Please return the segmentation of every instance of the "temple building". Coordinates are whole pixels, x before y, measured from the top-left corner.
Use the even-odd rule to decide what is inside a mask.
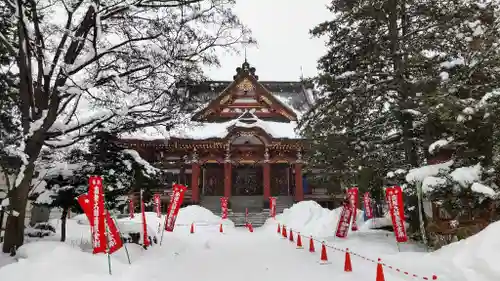
[[[188,193],[185,202],[189,204],[200,204],[210,209],[216,209],[222,196],[229,197],[230,206],[233,210],[246,208],[267,209],[269,196],[277,196],[281,202],[292,203],[306,199],[323,200],[330,200],[325,190],[319,194],[313,193],[304,178],[303,171],[306,165],[303,156],[308,150],[307,141],[301,138],[296,131],[298,116],[312,104],[312,89],[301,82],[274,82],[259,81],[254,69],[245,61],[231,81],[213,81],[195,85],[187,85],[188,90],[193,94],[206,97],[206,106],[197,111],[191,118],[192,124],[188,124],[167,138],[150,140],[128,138],[122,140],[125,146],[135,149],[146,159],[162,169],[166,172],[165,185],[164,190],[168,190],[168,185],[174,182],[188,185]],[[168,201],[170,197],[166,193],[162,200]]]

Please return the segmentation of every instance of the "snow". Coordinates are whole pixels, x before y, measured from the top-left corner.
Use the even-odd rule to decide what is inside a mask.
[[[471,189],[472,191],[486,195],[489,197],[496,197],[497,193],[490,187],[480,183],[476,182],[472,184]]]
[[[159,139],[182,138],[200,140],[215,138],[224,138],[228,136],[232,128],[260,128],[274,138],[297,139],[301,137],[294,131],[297,127],[297,122],[293,121],[288,123],[262,120],[253,115],[253,118],[242,118],[242,116],[250,112],[246,111],[238,118],[230,121],[219,123],[211,123],[203,122],[187,121],[168,132],[161,128],[152,128],[146,129],[141,132],[122,134],[121,137],[125,139],[139,139],[150,140]],[[245,123],[246,120],[253,121],[251,124]]]
[[[442,147],[447,146],[449,143],[449,141],[445,139],[441,139],[437,141],[436,141],[429,146],[428,150],[431,154],[435,153],[436,149],[438,149]]]
[[[374,225],[390,225],[388,218],[378,218],[365,222],[358,218],[359,231],[349,233],[346,239],[333,238],[338,210],[326,210],[310,200],[296,204],[275,219],[269,219],[264,227],[256,228],[252,234],[247,229],[226,227],[223,234],[218,232],[219,217],[199,206],[192,206],[180,209],[179,222],[174,232],[164,234],[163,245],[155,244],[146,251],[134,244],[127,244],[132,263],[128,264],[124,248],[111,256],[112,276],[108,275],[107,255],[92,255],[80,240],[90,239],[89,226],[78,224],[86,217],[78,215],[68,220],[68,237],[71,242],[63,243],[50,240],[30,241],[19,249],[16,259],[0,255],[0,276],[10,281],[35,281],[40,279],[40,274],[49,273],[51,281],[80,280],[132,281],[137,280],[162,280],[167,275],[173,279],[202,280],[232,280],[236,276],[243,281],[280,279],[292,281],[302,281],[304,276],[318,280],[328,280],[333,276],[340,281],[375,280],[376,262],[370,261],[379,258],[388,265],[384,267],[385,281],[404,281],[416,279],[405,275],[404,271],[421,279],[436,274],[439,280],[470,281],[491,281],[500,279],[500,269],[495,265],[500,256],[499,249],[500,222],[494,223],[478,234],[469,238],[444,247],[434,253],[428,253],[418,245],[410,242],[396,245],[393,232],[372,229]],[[314,235],[317,253],[312,254],[307,252],[308,236],[303,236],[302,241],[306,249],[296,249],[295,245],[276,234],[277,223],[286,223],[287,227],[306,235]],[[349,247],[354,272],[347,273],[343,272],[344,253],[339,250]],[[331,264],[320,266],[319,261],[321,240],[328,244],[327,253]],[[163,220],[152,213],[147,213],[148,226],[152,227]],[[188,232],[191,221],[199,223],[192,235]],[[118,221],[141,222],[139,215],[133,219],[125,218]],[[252,274],[241,274],[251,269]]]
[[[425,166],[413,169],[412,168],[406,176],[406,181],[410,183],[422,182],[426,177],[439,175],[440,173],[447,172],[449,171],[452,164],[453,164],[453,160],[448,161],[448,162]]]
[[[500,253],[498,250],[500,247],[500,241],[497,239],[500,234],[500,222],[495,222],[479,233],[466,239],[459,241],[443,247],[437,251],[430,254],[430,261],[434,260],[440,263],[443,268],[448,268],[449,271],[455,270],[462,277],[449,280],[479,280],[486,281],[500,279],[500,269],[497,265],[497,262],[500,257]]]
[[[441,67],[448,69],[454,68],[455,66],[464,65],[465,63],[465,62],[464,58],[460,57],[454,59],[453,60],[441,63]]]
[[[157,173],[158,169],[154,167],[148,162],[142,158],[136,150],[128,149],[124,149],[123,151],[122,149],[122,153],[130,155],[133,158],[135,162],[144,167],[148,174],[150,174],[152,175]]]
[[[454,170],[450,175],[453,179],[455,181],[461,185],[463,187],[469,187],[472,183],[480,181],[482,172],[481,166],[479,163],[474,166],[464,167],[460,167]]]
[[[284,210],[282,214],[276,216],[276,220],[280,221],[286,225],[291,229],[295,229],[306,235],[311,235],[317,237],[326,237],[331,236],[337,224],[342,208],[338,208],[333,210],[329,210],[322,207],[317,203],[313,201],[302,201],[289,208]],[[357,211],[357,221],[359,227],[362,224],[363,218],[363,212],[360,210]],[[273,223],[271,219],[266,223]]]
[[[430,176],[425,178],[424,179],[422,183],[422,192],[427,193],[431,192],[437,187],[442,186],[447,184],[447,180],[445,178]]]

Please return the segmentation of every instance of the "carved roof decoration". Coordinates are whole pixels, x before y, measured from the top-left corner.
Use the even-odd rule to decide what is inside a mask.
[[[195,114],[192,118],[192,121],[207,122],[216,122],[219,120],[224,120],[237,118],[241,113],[248,109],[255,109],[255,114],[261,118],[275,119],[284,122],[297,121],[297,114],[287,105],[282,102],[260,83],[259,83],[255,74],[255,68],[251,67],[246,60],[241,67],[237,68],[237,73],[234,77],[234,81],[228,85],[224,90],[203,109]]]

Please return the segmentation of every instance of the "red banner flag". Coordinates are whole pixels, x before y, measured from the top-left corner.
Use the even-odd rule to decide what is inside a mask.
[[[134,203],[132,198],[130,198],[129,201],[129,215],[132,220],[134,217]]]
[[[342,210],[340,215],[338,224],[337,225],[336,236],[340,238],[346,238],[349,230],[350,222],[352,215],[352,208],[350,207],[350,203],[346,202],[344,202]]]
[[[403,242],[407,242],[408,238],[406,232],[404,222],[405,224],[404,215],[404,209],[402,193],[401,187],[395,185],[394,187],[386,189],[386,196],[392,221],[393,227],[397,242],[401,243]]]
[[[159,219],[161,216],[161,199],[160,194],[154,194],[154,198],[155,210],[158,217]]]
[[[123,243],[119,232],[114,220],[111,217],[107,209],[105,214],[106,226],[106,233],[108,241],[108,250],[110,254],[112,254],[123,246]],[[92,210],[89,198],[87,194],[83,194],[79,196],[78,195],[77,199],[85,214],[89,220],[92,227],[93,220],[91,219],[92,215]]]
[[[228,217],[228,198],[226,197],[222,197],[220,198],[221,206],[221,218],[223,219],[227,219]]]
[[[142,217],[143,233],[143,245],[146,247],[150,245],[149,238],[148,240],[147,225],[145,211],[145,206],[144,202],[142,198],[142,190],[141,193],[141,213]]]
[[[275,218],[276,214],[276,204],[277,198],[275,197],[270,197],[269,201],[270,203],[270,216],[273,218]]]
[[[356,222],[357,215],[358,199],[358,194],[359,192],[357,187],[353,187],[348,189],[348,198],[352,212],[352,231],[357,231],[358,229]]]
[[[77,197],[77,200],[82,209],[87,217],[89,221],[89,224],[92,225],[93,221],[92,214],[92,210],[89,198],[87,194],[81,194],[81,195]]]
[[[174,230],[176,218],[183,201],[185,193],[187,189],[184,185],[174,184],[173,189],[173,193],[171,199],[171,201],[169,205],[165,222],[165,230],[171,232]]]
[[[92,208],[92,222],[91,226],[92,232],[92,241],[94,250],[93,253],[97,253],[106,252],[106,234],[105,217],[104,198],[102,182],[102,178],[98,176],[91,176],[89,179],[89,192],[88,190],[90,204]]]
[[[365,213],[366,218],[369,219],[373,218],[373,212],[371,202],[370,194],[371,193],[367,192],[364,194],[363,201],[364,205]]]
[[[106,209],[106,220],[107,230],[108,250],[109,254],[112,254],[118,250],[123,246],[123,242],[121,238],[120,233],[114,221],[108,211]]]

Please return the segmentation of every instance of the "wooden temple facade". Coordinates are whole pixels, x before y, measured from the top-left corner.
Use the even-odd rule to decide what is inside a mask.
[[[297,202],[312,197],[311,191],[304,190],[303,170],[305,165],[303,157],[308,148],[307,142],[294,132],[297,120],[296,112],[274,95],[264,84],[259,82],[254,70],[246,61],[237,70],[237,74],[233,77],[233,81],[223,84],[224,88],[213,96],[206,106],[193,115],[191,121],[201,126],[189,129],[189,133],[163,140],[153,140],[123,139],[123,144],[138,151],[146,159],[154,163],[166,172],[165,185],[176,182],[188,185],[187,201],[191,204],[200,204],[205,197],[219,197],[223,196],[231,198],[236,196],[241,197],[245,196],[262,197],[264,207],[268,205],[269,196],[288,196]],[[169,196],[165,193],[164,200],[168,201]],[[168,186],[163,190],[169,190]]]

